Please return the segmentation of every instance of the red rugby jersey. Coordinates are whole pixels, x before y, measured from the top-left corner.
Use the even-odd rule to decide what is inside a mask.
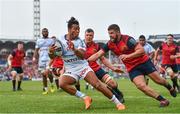
[[[176,64],[180,64],[180,58],[177,58],[176,60]]]
[[[21,62],[24,60],[25,54],[24,50],[22,50],[14,49],[12,53],[13,58],[12,59],[11,63],[12,67],[21,67],[23,63]]]
[[[85,59],[87,59],[92,55],[96,53],[96,52],[100,50],[100,48],[98,44],[94,42],[93,42],[90,44],[86,45]],[[101,68],[101,66],[95,61],[91,61],[90,63],[89,61],[89,66],[94,70],[92,71],[96,71],[95,72]]]
[[[176,64],[180,64],[180,58],[177,58],[176,60]],[[180,52],[180,46],[178,46],[178,52]]]
[[[110,41],[109,39],[108,43],[103,47],[103,51],[106,52],[110,50],[113,52],[114,52],[115,55],[119,56],[123,54],[130,54],[134,52],[135,52],[135,45],[137,44],[134,38],[131,37],[127,35],[121,35],[121,39],[120,41],[115,43]],[[125,65],[128,72],[130,71],[138,65],[143,63],[147,61],[150,58],[145,54],[138,57],[134,58],[132,58],[125,60],[122,61]]]
[[[57,57],[54,58],[52,63],[52,67],[55,68],[62,68],[64,63],[63,62],[62,58],[57,56]]]
[[[175,60],[170,59],[171,54],[172,55],[174,55],[178,52],[178,48],[174,43],[169,45],[167,43],[163,42],[159,48],[162,52],[162,64],[165,65],[166,64],[167,65],[171,65],[176,64],[176,60],[174,59]]]

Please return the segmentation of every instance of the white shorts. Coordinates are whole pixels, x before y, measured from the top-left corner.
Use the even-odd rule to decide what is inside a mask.
[[[76,82],[80,79],[84,79],[86,76],[88,72],[92,71],[95,72],[89,67],[91,66],[84,64],[86,65],[79,65],[78,67],[71,69],[65,69],[65,73],[61,75],[69,76],[75,79],[76,81]]]
[[[49,64],[49,60],[45,60],[47,61],[39,61],[38,66],[38,71],[43,72],[47,69],[48,69]]]

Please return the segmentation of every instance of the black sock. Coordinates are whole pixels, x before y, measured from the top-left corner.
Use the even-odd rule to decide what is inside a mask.
[[[159,101],[165,100],[165,98],[164,98],[160,95],[155,99]]]
[[[113,88],[113,89],[116,93],[122,97],[123,97],[123,95],[121,91],[116,87],[117,88]]]
[[[86,88],[84,89],[88,90],[89,86],[90,85],[86,83]]]
[[[43,81],[42,79],[43,83],[43,88],[45,88],[47,87],[47,77],[43,75],[42,74]],[[44,90],[45,89],[43,89],[43,90]]]
[[[53,75],[52,74],[48,74],[48,76],[50,83],[53,83]]]
[[[81,85],[77,84],[75,86],[78,91],[80,91],[80,86]]]
[[[169,90],[173,89],[172,88],[172,87],[169,83],[163,86],[165,87]]]
[[[55,79],[55,81],[57,89],[59,89],[59,79]]]
[[[13,89],[16,89],[16,80],[12,80]]]
[[[119,90],[117,88],[113,88],[111,91],[116,97],[117,98],[119,99],[120,95],[119,94]]]
[[[146,80],[146,84],[147,86],[149,82],[149,78],[147,78]]]
[[[18,89],[19,89],[21,85],[21,81],[18,81]]]
[[[175,78],[171,79],[173,83],[173,87],[175,88],[176,86],[178,89],[179,86],[177,82],[177,77],[173,77]]]

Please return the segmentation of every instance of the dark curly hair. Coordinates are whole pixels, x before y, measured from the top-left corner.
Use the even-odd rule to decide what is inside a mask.
[[[79,25],[79,23],[77,19],[73,17],[72,16],[68,22],[67,20],[68,26],[67,24],[68,28],[68,29],[72,27],[73,24]]]

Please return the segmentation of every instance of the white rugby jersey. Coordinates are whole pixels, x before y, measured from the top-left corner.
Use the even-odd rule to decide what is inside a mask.
[[[50,60],[48,53],[48,49],[50,45],[51,46],[53,43],[54,45],[54,39],[50,38],[41,38],[36,41],[36,45],[35,48],[39,48],[39,61],[46,61]]]
[[[156,50],[150,45],[150,44],[146,42],[144,46],[143,45],[145,52],[145,53],[149,55],[150,54],[154,51]]]
[[[59,38],[58,39],[62,44],[62,57],[64,61],[64,64],[66,69],[71,69],[79,67],[77,66],[88,65],[88,62],[85,60],[80,59],[80,58],[75,55],[74,51],[70,50],[68,47],[67,41],[65,36],[66,35],[62,36]],[[86,46],[83,40],[78,37],[78,38],[72,41],[75,47],[75,48],[80,49],[80,48],[85,50],[86,48]]]

